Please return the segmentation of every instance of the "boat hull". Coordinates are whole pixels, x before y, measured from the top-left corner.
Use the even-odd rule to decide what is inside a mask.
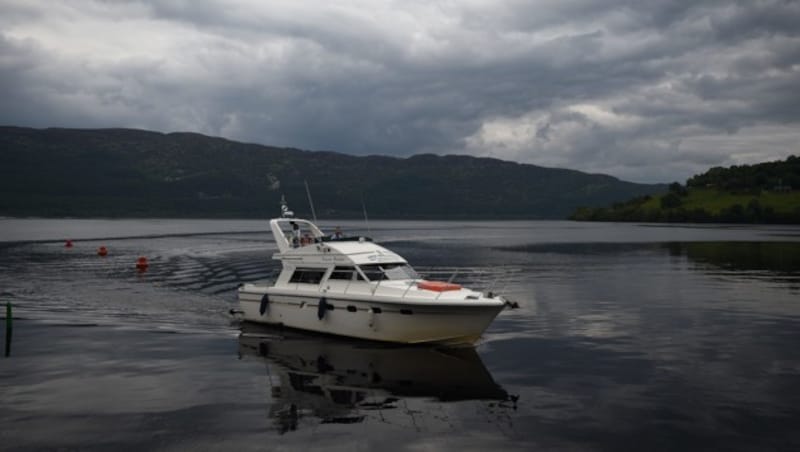
[[[463,344],[475,342],[503,308],[504,304],[499,300],[481,303],[468,301],[459,304],[449,303],[394,303],[390,301],[362,300],[329,294],[324,297],[324,308],[320,310],[321,296],[284,293],[271,287],[261,290],[239,291],[239,302],[245,321],[291,327],[311,331],[377,341],[412,344],[420,343]]]

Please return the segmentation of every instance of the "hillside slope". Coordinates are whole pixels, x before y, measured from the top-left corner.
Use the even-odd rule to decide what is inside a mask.
[[[191,133],[162,133],[125,129],[36,129],[0,126],[0,216],[90,216],[269,217],[275,214],[281,194],[285,194],[292,207],[300,214],[308,214],[304,180],[308,180],[319,216],[334,217],[361,217],[363,199],[372,218],[563,218],[579,205],[595,206],[663,190],[664,186],[629,183],[608,176],[563,169],[553,169],[486,158],[455,156],[418,155],[405,159],[382,156],[357,157],[333,152],[314,152],[243,143]]]
[[[677,183],[670,184],[668,192],[655,196],[644,196],[603,208],[580,208],[569,217],[574,220],[595,221],[678,222],[759,223],[800,223],[800,158],[791,156],[784,161],[769,162],[725,168],[715,167],[704,173],[690,178],[685,187]]]

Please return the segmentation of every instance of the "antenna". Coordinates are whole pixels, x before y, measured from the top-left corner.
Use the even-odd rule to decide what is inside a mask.
[[[363,192],[361,198],[362,203],[362,207],[364,216],[365,223],[368,230],[368,232],[371,236],[371,231],[368,220],[366,207],[364,201]]]
[[[292,218],[294,215],[293,211],[289,210],[287,203],[286,203],[284,195],[282,195],[281,198],[281,211],[282,215],[281,216],[285,218]]]
[[[305,187],[306,189],[309,202],[311,210],[314,223],[316,223],[317,219],[315,211],[314,206],[309,187],[307,180],[304,180]]]

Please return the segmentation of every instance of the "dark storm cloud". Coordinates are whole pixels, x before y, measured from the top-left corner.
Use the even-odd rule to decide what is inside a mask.
[[[800,110],[800,9],[797,2],[771,1],[722,2],[614,1],[476,1],[461,3],[348,1],[334,3],[237,1],[77,1],[56,3],[16,0],[0,6],[0,124],[85,127],[126,126],[168,131],[187,130],[262,143],[365,154],[470,153],[545,165],[570,167],[644,181],[680,180],[709,166],[752,162],[798,153]]]

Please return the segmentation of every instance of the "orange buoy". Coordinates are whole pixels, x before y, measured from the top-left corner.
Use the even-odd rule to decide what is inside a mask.
[[[66,240],[65,245],[63,245],[67,248],[72,248],[73,246],[72,240]]]
[[[104,246],[100,246],[97,251],[97,254],[102,257],[106,256],[108,253],[108,251],[106,247]]]
[[[147,261],[147,257],[142,256],[140,257],[139,257],[136,264],[136,268],[141,272],[145,271],[148,267],[149,265]]]

